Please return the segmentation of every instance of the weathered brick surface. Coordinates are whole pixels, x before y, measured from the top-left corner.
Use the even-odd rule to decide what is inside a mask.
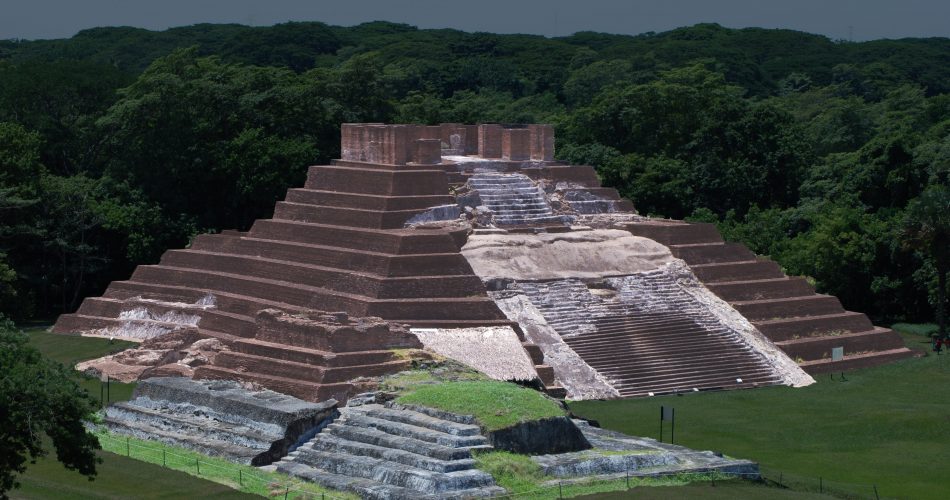
[[[478,130],[478,155],[484,158],[494,159],[502,157],[502,153],[503,129],[501,125],[493,124],[480,124]]]
[[[530,146],[530,133],[528,129],[504,129],[502,136],[502,158],[506,160],[517,161],[529,159],[531,155]]]
[[[554,130],[552,125],[542,124],[532,124],[527,126],[530,133],[530,156],[531,160],[550,161],[554,160],[554,149],[555,145],[554,136]]]

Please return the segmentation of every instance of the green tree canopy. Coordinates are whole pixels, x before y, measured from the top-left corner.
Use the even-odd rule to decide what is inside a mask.
[[[0,319],[0,379],[0,482],[0,498],[7,498],[5,493],[18,486],[17,475],[24,473],[28,463],[49,453],[44,444],[46,437],[51,441],[58,460],[68,469],[90,477],[95,476],[98,459],[94,453],[100,446],[95,436],[86,430],[84,422],[91,418],[96,406],[75,380],[76,374],[69,368],[46,359],[35,349],[28,345],[26,335],[15,330],[10,322]]]

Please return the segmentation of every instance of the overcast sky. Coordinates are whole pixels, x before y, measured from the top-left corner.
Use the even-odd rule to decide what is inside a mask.
[[[821,34],[837,39],[865,40],[883,38],[950,36],[950,0],[612,0],[272,0],[0,0],[0,39],[19,38],[28,39],[69,37],[83,29],[101,26],[134,26],[157,30],[203,22],[267,25],[288,21],[316,21],[347,26],[374,20],[408,23],[423,28],[453,28],[463,30],[562,36],[583,30],[630,34],[665,30],[703,22],[714,22],[729,27],[787,28]]]

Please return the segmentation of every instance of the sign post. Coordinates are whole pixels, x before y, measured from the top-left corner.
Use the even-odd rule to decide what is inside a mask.
[[[663,421],[671,421],[671,443],[674,443],[675,439],[675,408],[669,407],[661,406],[660,411],[660,442],[663,442]]]

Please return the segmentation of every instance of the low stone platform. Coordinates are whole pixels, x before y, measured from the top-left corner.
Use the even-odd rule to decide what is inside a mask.
[[[582,477],[586,480],[596,477],[607,479],[615,475],[654,475],[674,473],[719,472],[730,474],[740,474],[747,479],[756,478],[760,471],[757,463],[746,460],[726,458],[711,451],[697,451],[685,447],[659,442],[650,438],[636,437],[595,427],[582,420],[573,421],[593,447],[591,450],[577,452],[534,456],[533,460],[540,465],[544,474],[560,478],[577,478]]]
[[[236,462],[258,466],[269,464],[282,457],[318,432],[337,413],[335,400],[312,403],[267,390],[248,390],[237,382],[194,380],[182,377],[160,377],[141,381],[136,388],[132,400],[111,405],[105,410],[105,426],[112,432],[184,447],[209,455],[222,457]]]
[[[429,414],[407,409],[388,408],[378,403],[340,409],[340,417],[304,445],[276,464],[276,470],[335,489],[355,492],[364,498],[382,499],[455,498],[485,497],[503,495],[505,490],[497,486],[490,475],[477,469],[470,453],[474,450],[491,450],[488,439],[482,435],[478,426],[445,419],[434,413]]]

